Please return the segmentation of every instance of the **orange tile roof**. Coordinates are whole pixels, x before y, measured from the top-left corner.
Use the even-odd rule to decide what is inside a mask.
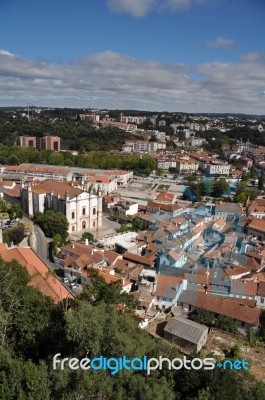
[[[257,292],[257,282],[245,280],[243,279],[232,279],[231,284],[231,291],[238,294],[248,296],[255,296]]]
[[[252,270],[252,268],[250,267],[238,265],[235,266],[231,265],[233,266],[225,267],[223,269],[224,276],[226,275],[230,277],[233,276],[250,273]]]
[[[67,175],[69,172],[69,170],[60,168],[53,168],[37,166],[29,166],[21,165],[17,166],[3,165],[5,172],[11,171],[18,172],[25,172],[25,174],[28,173],[36,172],[45,173],[56,174]]]
[[[9,196],[12,197],[20,198],[20,188],[17,186],[11,189],[4,189],[4,193]]]
[[[13,181],[0,181],[0,187],[6,187],[11,186],[12,188],[14,184],[15,186],[15,182]]]
[[[232,318],[237,320],[246,322],[253,325],[258,326],[259,324],[259,320],[260,310],[256,306],[256,301],[252,300],[244,299],[229,298],[218,296],[210,295],[205,293],[201,291],[184,291],[179,299],[182,303],[196,306],[194,307],[202,308],[215,313],[228,316]]]
[[[130,261],[143,265],[151,266],[153,265],[153,261],[148,258],[149,257],[143,256],[129,252],[126,252],[123,256],[124,259]]]
[[[158,193],[155,198],[155,200],[160,201],[168,201],[172,202],[175,196],[173,193],[165,192],[166,193],[161,192],[163,193]]]
[[[42,182],[32,186],[32,192],[35,193],[41,194],[42,193],[50,193],[52,190],[55,196],[59,193],[60,197],[64,199],[65,197],[66,192],[68,192],[71,199],[77,196],[83,192],[83,190],[73,187],[69,182],[65,182],[50,180],[46,180]]]
[[[171,276],[158,275],[156,279],[156,283],[157,285],[156,290],[153,294],[154,296],[161,297],[166,297],[166,294],[167,290],[174,288],[182,282],[183,278],[183,276],[175,276],[169,275]]]
[[[264,219],[254,218],[249,225],[248,228],[260,231],[265,233],[265,217]]]
[[[261,296],[265,296],[265,282],[263,281],[258,283],[258,287],[257,294]]]
[[[3,259],[8,262],[13,260],[17,260],[22,266],[26,268],[31,278],[29,285],[37,289],[46,296],[50,297],[55,303],[57,303],[66,298],[73,299],[74,297],[60,281],[49,269],[36,254],[32,249],[28,248],[13,248],[9,249],[6,247],[0,246],[0,253]]]
[[[111,180],[106,176],[101,176],[98,175],[94,176],[87,182],[92,183],[103,183],[107,184],[111,182]]]

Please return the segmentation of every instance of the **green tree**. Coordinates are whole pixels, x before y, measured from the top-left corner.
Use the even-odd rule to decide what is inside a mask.
[[[84,232],[82,235],[83,240],[84,239],[88,239],[89,242],[93,242],[94,240],[94,235],[92,233],[88,232]]]
[[[34,217],[34,222],[39,225],[44,232],[46,236],[50,237],[54,237],[55,234],[59,233],[64,241],[68,236],[68,230],[69,224],[67,219],[65,215],[59,212],[55,212],[51,210],[48,210],[43,213],[36,213]]]
[[[143,229],[143,222],[135,219],[132,222],[132,229],[136,232],[137,232]]]
[[[23,216],[23,211],[20,205],[14,203],[13,202],[8,210],[8,213],[11,219],[12,218],[22,218]]]
[[[220,197],[227,193],[230,187],[229,188],[229,183],[224,178],[220,178],[220,179],[214,181],[212,187],[212,195],[215,197]]]
[[[107,304],[122,305],[122,308],[134,311],[138,303],[138,302],[134,297],[129,294],[125,292],[121,292],[122,286],[122,282],[121,280],[113,282],[114,283],[107,284],[103,277],[99,275],[98,271],[92,268],[87,269],[90,282],[90,284],[84,288],[82,295],[80,297],[90,302],[95,305],[104,302]]]
[[[13,242],[14,245],[17,245],[24,239],[25,235],[25,228],[23,224],[18,224],[17,226],[7,229],[5,233],[5,238],[8,237],[7,243],[9,243]]]

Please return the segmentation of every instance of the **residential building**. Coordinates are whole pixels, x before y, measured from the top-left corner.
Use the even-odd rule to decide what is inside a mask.
[[[224,219],[225,220],[230,216],[241,216],[243,211],[243,209],[240,203],[232,203],[219,201],[219,202],[216,203],[215,210],[215,215]]]
[[[163,204],[174,204],[176,200],[176,194],[168,192],[159,192],[154,198],[154,202],[160,203]]]
[[[146,121],[147,117],[145,116],[123,116],[123,115],[121,112],[120,118],[120,122],[128,124],[134,124],[138,125],[144,123]]]
[[[212,162],[211,164],[206,164],[205,167],[204,171],[209,174],[212,175],[229,175],[230,169],[230,165],[226,163],[216,163]]]
[[[29,177],[37,178],[41,180],[51,179],[59,181],[71,181],[73,174],[71,170],[66,168],[61,167],[49,166],[44,166],[33,164],[23,165],[15,166],[4,165],[0,166],[1,173],[5,178],[14,180],[18,179],[23,180]]]
[[[179,296],[178,305],[183,307],[184,310],[188,311],[192,311],[198,308],[202,308],[218,315],[225,315],[235,320],[238,325],[238,329],[243,333],[252,328],[258,328],[260,323],[259,319],[260,315],[260,310],[256,306],[256,300],[230,298],[226,297],[216,296],[208,294],[203,291],[191,290],[186,290]]]
[[[167,170],[175,168],[177,164],[176,159],[172,158],[168,158],[165,157],[157,159],[157,168]]]
[[[178,249],[176,250],[172,249],[169,251],[163,251],[162,254],[158,255],[157,258],[157,270],[162,273],[162,272],[166,274],[168,267],[172,267],[178,269],[182,268],[185,263],[186,263],[187,259],[187,255],[182,249]]]
[[[116,191],[118,186],[117,182],[117,178],[115,177],[103,175],[96,175],[85,181],[83,185],[81,180],[81,186],[85,187],[88,190],[94,192],[98,192],[99,190],[104,194],[108,194]]]
[[[132,180],[133,176],[133,171],[125,171],[113,170],[111,171],[104,171],[104,175],[106,175],[117,179],[117,186],[120,187],[127,187],[129,182]]]
[[[182,292],[187,289],[187,280],[183,276],[165,275],[158,275],[155,279],[153,293],[152,292],[153,297],[152,304],[154,307],[158,307],[161,309],[170,308],[176,304],[179,297]]]
[[[258,238],[256,239],[260,241],[265,241],[265,218],[259,219],[261,218],[255,218],[248,224],[247,231],[248,235],[252,235]]]
[[[199,163],[197,161],[190,159],[177,159],[176,164],[176,168],[178,173],[189,172],[191,173],[197,171],[199,167]]]
[[[265,199],[255,199],[257,200],[248,201],[247,208],[247,216],[250,217],[262,219],[265,218]],[[264,222],[265,224],[265,219]]]
[[[257,307],[264,308],[265,306],[265,281],[260,281],[258,282],[257,297]]]
[[[138,212],[138,204],[137,202],[129,201],[119,201],[114,205],[110,207],[110,212],[126,216],[131,215],[136,215]]]

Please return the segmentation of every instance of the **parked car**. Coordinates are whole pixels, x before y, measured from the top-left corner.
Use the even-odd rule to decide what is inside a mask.
[[[70,286],[71,289],[73,289],[77,288],[77,284],[75,283],[71,283]]]
[[[67,278],[62,278],[62,280],[65,284],[69,284],[69,279]]]

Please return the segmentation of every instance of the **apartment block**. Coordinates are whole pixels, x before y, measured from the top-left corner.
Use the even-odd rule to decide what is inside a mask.
[[[20,146],[27,147],[32,147],[36,148],[36,137],[30,136],[19,136],[16,141],[16,144]]]
[[[56,136],[45,136],[40,139],[40,149],[43,150],[47,150],[60,151],[61,147],[61,141],[60,137]]]

